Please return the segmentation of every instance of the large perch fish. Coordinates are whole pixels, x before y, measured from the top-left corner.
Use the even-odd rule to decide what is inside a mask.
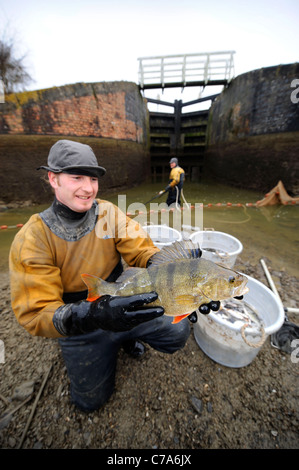
[[[82,274],[82,278],[88,287],[88,300],[92,301],[103,295],[125,296],[154,291],[158,293],[158,299],[150,305],[162,305],[166,315],[175,317],[173,323],[177,323],[194,311],[201,305],[214,300],[221,300],[242,295],[249,290],[246,286],[247,278],[241,274],[202,258],[199,246],[192,243],[186,244],[178,241],[171,246],[163,248],[159,253],[154,255],[153,262],[148,269],[140,268],[131,268],[127,270],[118,278],[117,282],[110,283],[90,274]]]

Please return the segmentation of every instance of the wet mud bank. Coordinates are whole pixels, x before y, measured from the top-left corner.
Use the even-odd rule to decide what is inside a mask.
[[[200,350],[192,333],[184,349],[172,355],[165,355],[147,347],[146,353],[136,361],[120,350],[115,391],[107,404],[101,409],[89,414],[82,413],[70,403],[69,382],[57,341],[31,336],[16,322],[10,306],[8,278],[6,273],[2,273],[0,287],[0,336],[5,348],[5,362],[0,365],[0,448],[17,449],[23,435],[22,447],[30,449],[218,449],[248,448],[253,449],[295,449],[299,448],[298,429],[298,364],[291,360],[291,356],[272,347],[268,338],[258,355],[249,366],[239,369],[228,368],[215,363]],[[264,258],[285,306],[295,307],[295,300],[299,298],[299,283],[297,279],[288,275],[283,271],[274,271],[269,260]],[[238,260],[237,269],[259,280],[268,286],[261,264],[254,264],[250,258],[242,255]],[[46,372],[51,365],[51,369],[25,437],[23,433]],[[298,318],[289,314],[289,319],[298,324]]]

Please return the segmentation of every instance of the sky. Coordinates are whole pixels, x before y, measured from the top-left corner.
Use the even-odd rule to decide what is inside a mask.
[[[26,89],[35,90],[80,82],[127,81],[138,83],[138,57],[144,57],[234,50],[235,76],[256,69],[281,64],[297,62],[299,53],[299,4],[297,0],[90,0],[0,0],[0,38],[13,35],[19,56],[26,54],[25,64],[34,80]],[[172,102],[174,97],[186,101],[198,98],[202,92],[198,87],[182,90],[156,90],[145,92],[146,96]],[[219,91],[207,86],[206,96]]]

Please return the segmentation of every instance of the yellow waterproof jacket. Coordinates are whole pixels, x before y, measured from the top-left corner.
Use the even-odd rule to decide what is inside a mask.
[[[183,169],[181,167],[177,166],[173,168],[172,168],[170,173],[169,180],[169,185],[172,189],[177,185],[179,185],[181,188],[182,186],[184,181],[184,177],[185,173]]]
[[[116,206],[109,202],[98,200],[94,203],[97,207],[94,228],[74,241],[69,241],[69,237],[62,232],[56,235],[44,221],[42,217],[42,213],[33,215],[18,233],[13,241],[10,252],[9,260],[12,308],[18,321],[27,331],[33,335],[49,337],[61,337],[53,324],[52,319],[55,311],[64,304],[63,294],[85,291],[87,288],[81,278],[81,273],[88,273],[106,279],[112,272],[122,257],[128,265],[145,268],[150,257],[159,250],[139,225],[120,211]]]

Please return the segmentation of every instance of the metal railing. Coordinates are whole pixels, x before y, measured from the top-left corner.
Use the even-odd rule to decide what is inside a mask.
[[[234,75],[234,65],[233,56],[236,51],[225,51],[219,52],[200,53],[177,55],[162,56],[138,58],[139,64],[139,85],[141,89],[172,86],[185,86],[215,84],[226,84]]]

